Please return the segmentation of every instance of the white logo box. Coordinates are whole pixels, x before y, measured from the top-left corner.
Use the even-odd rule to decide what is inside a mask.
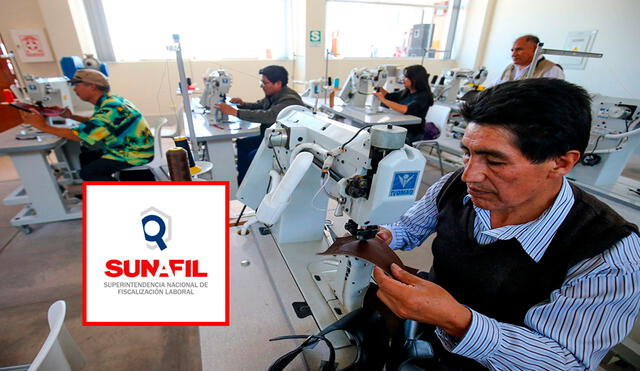
[[[83,325],[172,325],[229,326],[229,189],[228,182],[199,182],[84,182],[83,187]]]

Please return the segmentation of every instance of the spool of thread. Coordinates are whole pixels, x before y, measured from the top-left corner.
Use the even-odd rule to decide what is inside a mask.
[[[188,162],[188,158],[187,151],[183,148],[177,147],[168,149],[166,153],[166,157],[169,170],[170,176],[171,181],[191,181],[192,179],[190,169]]]
[[[188,158],[189,167],[193,167],[195,166],[195,162],[192,153],[190,149],[190,146],[186,136],[182,136],[180,137],[176,137],[174,138],[174,142],[177,147],[183,148],[187,152]]]

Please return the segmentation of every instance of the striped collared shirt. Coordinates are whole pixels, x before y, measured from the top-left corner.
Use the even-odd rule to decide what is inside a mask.
[[[491,369],[506,370],[543,370],[595,369],[611,347],[622,341],[631,329],[640,307],[640,237],[633,233],[601,254],[581,262],[570,268],[561,287],[551,293],[549,300],[529,308],[525,316],[525,327],[499,322],[469,308],[472,313],[472,322],[464,337],[458,342],[438,329],[437,334],[446,348],[453,353],[473,359]],[[524,224],[507,226],[491,229],[489,211],[475,207],[474,236],[478,243],[487,244],[495,241],[516,238],[528,255],[537,262],[541,259],[559,227],[574,204],[574,195],[566,178],[553,205],[535,220]],[[430,187],[425,196],[403,215],[397,223],[386,227],[394,233],[391,248],[409,250],[419,245],[430,235],[435,232],[438,212],[436,198],[445,182],[452,174],[448,174]],[[465,204],[471,201],[468,194],[464,199]]]

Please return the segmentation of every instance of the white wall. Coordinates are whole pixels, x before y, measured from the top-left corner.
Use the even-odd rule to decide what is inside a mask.
[[[456,44],[459,46],[456,58],[460,67],[465,68],[477,68],[482,66],[483,58],[490,29],[496,2],[498,0],[467,0],[462,2],[462,7],[461,16],[456,35]]]
[[[582,86],[591,92],[597,92],[605,95],[640,99],[640,73],[638,69],[640,58],[640,49],[637,45],[640,38],[640,26],[637,19],[640,14],[640,0],[585,1],[581,0],[497,0],[495,11],[483,63],[490,70],[489,81],[494,81],[510,61],[510,49],[514,39],[523,34],[531,33],[539,36],[545,47],[559,49],[563,48],[567,33],[571,31],[580,31],[599,30],[592,51],[605,54],[602,59],[590,59],[585,70],[565,70],[566,79]],[[554,60],[552,55],[547,59]]]
[[[10,32],[11,29],[45,29],[46,27],[40,8],[38,0],[22,0],[18,1],[12,0],[0,0],[0,32],[7,48],[10,51],[15,51],[15,47]],[[41,76],[55,76],[59,74],[60,70],[56,62],[20,63],[23,74],[33,74]],[[55,58],[56,54],[55,49],[52,51]]]

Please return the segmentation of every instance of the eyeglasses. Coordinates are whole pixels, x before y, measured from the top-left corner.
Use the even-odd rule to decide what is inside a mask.
[[[84,83],[86,84],[85,82],[81,81],[67,81],[67,84],[70,86],[74,86],[80,83]]]

